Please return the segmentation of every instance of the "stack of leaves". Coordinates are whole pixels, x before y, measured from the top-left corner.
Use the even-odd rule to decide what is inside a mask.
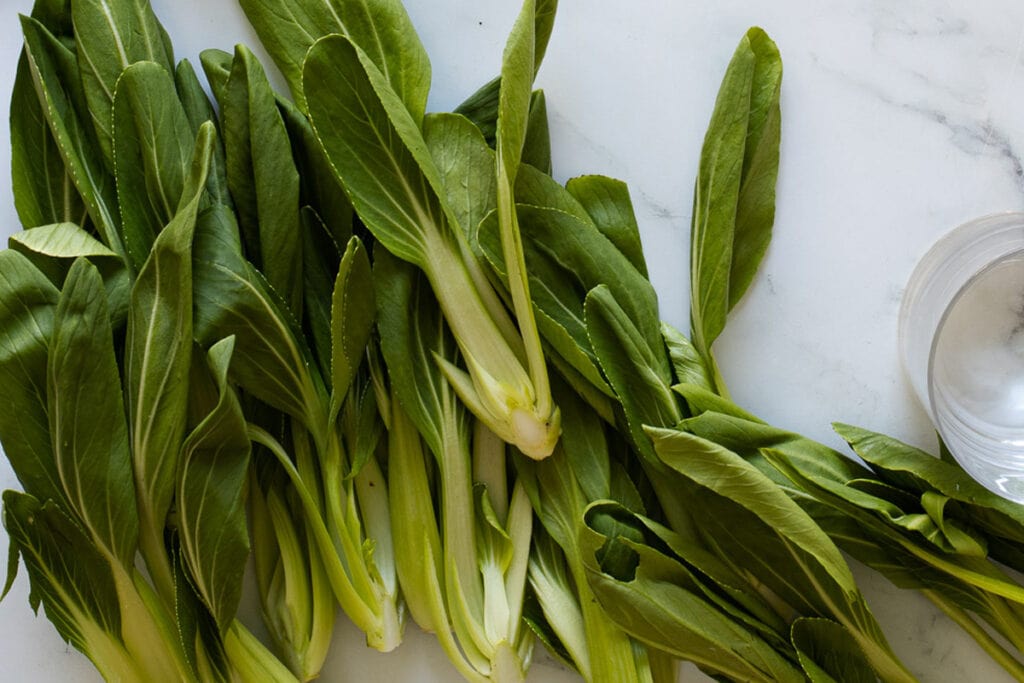
[[[431,632],[467,681],[522,681],[537,638],[589,681],[670,683],[678,657],[721,679],[758,681],[913,680],[891,651],[835,543],[904,585],[923,589],[1014,673],[1020,665],[967,614],[978,615],[1019,648],[1020,587],[985,556],[1021,569],[1022,512],[970,486],[953,467],[873,434],[844,430],[871,470],[815,443],[765,425],[730,402],[711,348],[755,274],[771,236],[779,149],[781,62],[775,44],[758,28],[744,36],[726,72],[705,141],[695,190],[691,259],[692,341],[660,320],[628,189],[622,181],[594,175],[554,181],[544,95],[532,87],[553,27],[556,0],[525,0],[505,48],[500,74],[452,113],[426,114],[430,62],[399,0],[241,0],[241,5],[291,89],[292,101],[272,89],[262,64],[245,48],[201,55],[216,108],[187,62],[174,63],[169,39],[145,0],[40,0],[24,21],[25,47],[11,106],[16,207],[25,229],[0,256],[0,381],[14,408],[0,416],[0,440],[26,492],[5,493],[4,522],[32,580],[32,600],[109,680],[310,680],[321,672],[340,606],[379,651],[398,646],[407,614]],[[263,621],[280,662],[235,619],[249,546]]]
[[[42,605],[62,636],[90,657],[107,680],[294,680],[285,667],[235,619],[249,547],[243,498],[251,448],[238,398],[227,378],[236,343],[229,335],[197,350],[193,340],[192,242],[199,216],[212,206],[206,189],[217,177],[219,140],[200,89],[186,63],[173,70],[168,39],[149,9],[119,18],[132,38],[119,55],[139,60],[127,65],[108,50],[114,28],[99,4],[39,2],[32,17],[22,18],[25,44],[12,99],[12,133],[16,204],[25,229],[0,256],[0,335],[4,349],[0,372],[7,403],[0,420],[0,440],[25,492],[4,492],[4,522],[11,539],[10,588],[21,556],[30,574],[32,606]]]

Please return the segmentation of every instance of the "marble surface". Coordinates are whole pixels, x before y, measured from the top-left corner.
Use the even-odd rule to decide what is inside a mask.
[[[546,89],[554,146],[555,174],[562,180],[584,172],[612,175],[630,183],[664,319],[686,327],[688,228],[693,180],[701,141],[721,75],[738,39],[750,24],[761,24],[777,42],[784,58],[783,143],[775,237],[756,281],[716,347],[723,373],[739,403],[773,423],[839,446],[828,425],[834,420],[856,423],[932,448],[931,427],[901,374],[896,349],[896,321],[902,289],[915,263],[935,239],[961,222],[990,212],[1024,209],[1024,4],[1010,0],[951,2],[863,0],[714,2],[563,0],[548,56],[538,82]],[[497,71],[504,37],[518,8],[514,1],[406,0],[433,61],[432,110],[449,109]],[[922,681],[1009,680],[964,634],[916,595],[899,592],[868,570],[857,568],[858,579],[894,648]],[[21,575],[0,611],[0,676],[3,680],[98,681],[87,661],[60,641],[44,618],[33,618],[27,604],[27,580]],[[342,626],[322,680],[448,681],[457,678],[429,637],[410,630],[404,646],[387,657],[366,650],[352,627]],[[255,42],[232,0],[153,0],[182,57],[196,59],[199,49]],[[30,10],[30,0],[0,2],[0,89],[8,98],[19,45],[16,12]],[[9,143],[5,125],[0,133],[0,231],[5,236],[18,227],[10,195]],[[529,681],[569,681],[575,678],[539,654]],[[17,484],[6,465],[0,467],[0,486]],[[699,673],[683,668],[679,680],[701,680]]]

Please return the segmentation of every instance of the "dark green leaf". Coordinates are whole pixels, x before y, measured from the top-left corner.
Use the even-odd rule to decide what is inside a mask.
[[[174,78],[178,96],[194,135],[198,134],[199,130],[203,123],[210,121],[216,125],[218,121],[216,113],[189,60],[182,60],[175,69]],[[225,151],[223,145],[223,136],[219,134],[214,151],[207,183],[207,197],[202,208],[206,208],[206,202],[212,205],[219,204],[231,205],[231,200],[227,184]]]
[[[233,213],[225,207],[215,207],[200,216],[197,222],[194,258],[195,336],[205,347],[233,334],[236,338],[231,377],[249,393],[270,405],[299,419],[315,434],[325,438],[327,399],[323,381],[315,370],[313,357],[296,322],[285,312],[286,308],[259,273],[247,263],[242,255],[237,225]]]
[[[336,251],[351,238],[353,230],[353,209],[323,150],[307,117],[286,99],[278,96],[277,103],[291,141],[292,152],[300,177],[301,203],[314,209],[336,245]]]
[[[0,412],[0,436],[6,456],[25,491],[40,500],[53,500],[63,505],[65,500],[51,444],[46,400],[47,350],[53,330],[53,320],[59,294],[54,285],[17,252],[5,250],[0,252],[0,370],[0,383],[4,388],[6,408]]]
[[[301,110],[306,111],[307,101],[316,97],[304,91],[303,70],[308,51],[318,39],[331,34],[345,35],[366,54],[376,69],[380,71],[418,124],[423,118],[430,84],[430,66],[428,57],[400,0],[241,0],[240,4],[260,39],[289,83],[294,100]]]
[[[129,658],[120,639],[121,622],[118,596],[108,560],[76,524],[63,513],[54,502],[41,503],[31,495],[9,490],[3,493],[4,524],[12,544],[25,562],[31,580],[33,599],[44,606],[47,617],[53,624],[62,638],[87,655],[95,655],[97,667],[115,663],[119,657]]]
[[[231,626],[240,599],[249,546],[244,503],[244,495],[250,448],[245,419],[236,396],[226,379],[235,340],[228,338],[210,348],[207,360],[209,371],[219,393],[219,400],[213,409],[183,443],[177,487],[177,505],[182,552],[192,583],[223,634]]]
[[[792,639],[802,666],[812,683],[874,683],[877,679],[863,653],[846,629],[835,621],[817,618],[801,618],[794,622],[792,628]]]
[[[139,520],[136,512],[128,429],[106,298],[101,277],[95,267],[84,259],[78,259],[71,268],[55,312],[47,369],[47,401],[53,452],[61,484],[72,513],[95,544],[123,567],[133,567],[139,530]]]
[[[302,238],[305,311],[303,322],[323,377],[329,377],[331,364],[331,309],[333,288],[340,262],[339,248],[330,235],[327,228],[312,208],[306,206],[302,212],[302,226],[304,233]]]
[[[627,186],[624,182],[604,176],[588,175],[575,178],[568,181],[566,188],[583,206],[600,232],[613,243],[639,273],[646,278],[648,275],[640,238],[640,234]]]
[[[648,344],[643,334],[619,303],[609,286],[600,285],[589,292],[585,304],[587,333],[606,377],[622,403],[632,440],[643,457],[654,462],[654,451],[643,429],[644,425],[672,425],[679,421],[681,413],[671,388],[671,370],[659,337],[654,345]]]
[[[126,385],[138,506],[142,528],[142,549],[152,574],[163,591],[169,591],[173,583],[163,546],[164,527],[174,493],[181,444],[186,431],[189,376],[193,338],[192,246],[199,204],[205,188],[215,137],[213,123],[201,127],[176,214],[157,238],[137,277],[131,293],[126,344]]]
[[[374,298],[371,266],[365,249],[357,237],[353,237],[349,242],[342,258],[336,278],[332,297],[331,318],[331,372],[333,392],[331,402],[331,422],[336,417],[363,358],[373,327],[376,315],[376,303]]]
[[[183,650],[193,673],[203,680],[212,683],[230,683],[230,666],[227,661],[220,632],[211,614],[202,601],[185,572],[181,556],[180,541],[176,536],[170,536],[169,551],[173,559],[175,619],[178,637],[183,644],[188,644]]]
[[[313,126],[339,179],[344,186],[360,218],[389,251],[405,260],[425,266],[426,233],[443,234],[447,220],[438,192],[441,184],[417,125],[373,67],[349,40],[339,35],[319,40],[311,50],[305,64],[304,76]]]
[[[302,311],[302,254],[299,203],[300,199],[299,176],[291,155],[291,145],[272,90],[262,67],[249,50],[240,44],[236,49],[229,78],[220,97],[227,160],[227,182],[238,213],[246,255],[265,275],[269,283],[287,303],[292,313],[298,316]]]
[[[612,620],[641,642],[737,680],[764,681],[802,681],[802,677],[795,667],[755,633],[732,619],[698,593],[685,587],[690,583],[683,566],[637,539],[609,536],[607,531],[598,529],[592,512],[580,532],[581,550],[591,587]],[[631,576],[614,576],[599,558],[600,550],[615,542],[632,552],[636,562]]]
[[[11,150],[11,170],[15,207],[22,224],[25,228],[60,222],[84,223],[86,216],[84,205],[65,167],[63,158],[51,132],[32,81],[32,76],[27,55],[23,53],[19,60],[11,97],[10,118]]]
[[[845,560],[826,534],[773,482],[738,455],[715,443],[684,432],[647,428],[659,458],[674,470],[703,487],[707,494],[689,504],[698,525],[719,549],[719,555],[754,575],[777,595],[804,615],[830,617],[849,629],[881,677],[908,680],[909,675],[890,650],[883,634],[859,592]]]
[[[170,40],[154,13],[148,0],[74,0],[71,4],[83,89],[97,134],[100,147],[111,171],[114,167],[113,150],[113,134],[115,126],[112,115],[115,85],[124,70],[137,61],[149,61],[158,63],[168,74],[173,73],[174,65]]]
[[[113,176],[107,169],[94,129],[89,120],[90,116],[78,75],[77,57],[39,23],[30,18],[22,17],[22,26],[30,70],[48,124],[63,158],[65,166],[95,225],[105,244],[120,255],[125,255],[120,235],[119,214]]]
[[[115,174],[126,250],[133,271],[137,272],[149,255],[154,239],[177,212],[195,146],[195,135],[178,98],[176,88],[170,74],[159,64],[146,61],[136,63],[125,69],[116,84],[113,101],[113,150],[115,161]]]
[[[495,143],[500,86],[501,82],[500,77],[496,77],[481,87],[455,108],[454,113],[464,116],[480,131],[488,145],[493,148]]]

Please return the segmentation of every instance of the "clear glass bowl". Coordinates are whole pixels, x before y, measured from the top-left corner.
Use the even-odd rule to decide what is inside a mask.
[[[1024,502],[1024,213],[1003,213],[980,218],[957,227],[937,242],[919,262],[908,283],[900,310],[899,333],[901,359],[914,389],[953,456],[972,477],[992,491],[1017,502]]]

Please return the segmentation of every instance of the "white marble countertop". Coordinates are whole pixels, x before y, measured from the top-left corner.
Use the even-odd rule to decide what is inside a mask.
[[[733,315],[716,351],[736,401],[771,422],[839,446],[828,425],[834,420],[859,424],[932,449],[931,427],[901,373],[896,352],[896,320],[902,289],[917,259],[947,230],[978,215],[1024,207],[1024,4],[1011,0],[948,2],[863,0],[679,2],[675,0],[563,0],[540,82],[546,91],[554,145],[555,175],[562,180],[585,172],[611,175],[629,182],[664,319],[687,328],[688,238],[692,186],[701,142],[724,66],[747,26],[758,23],[777,41],[784,60],[782,155],[774,239],[754,286]],[[431,110],[449,109],[497,72],[504,38],[518,8],[514,1],[406,0],[432,59],[434,78]],[[867,569],[857,568],[858,578],[894,649],[923,681],[1010,680],[967,636],[917,595],[897,591]],[[0,679],[47,682],[99,680],[86,659],[61,642],[45,618],[33,618],[27,603],[28,582],[23,572],[0,610]],[[386,657],[366,650],[354,628],[342,624],[322,680],[449,681],[457,677],[430,638],[410,628],[404,646]],[[175,42],[176,56],[196,60],[201,48],[256,43],[233,0],[152,0]],[[3,0],[0,21],[0,87],[6,108],[21,40],[15,12],[29,12],[31,0]],[[0,231],[5,237],[18,227],[10,193],[9,142],[6,124],[0,133]],[[576,679],[539,655],[528,680],[551,683]],[[5,462],[0,468],[0,486],[18,485]],[[679,680],[699,680],[700,674],[684,668]]]

